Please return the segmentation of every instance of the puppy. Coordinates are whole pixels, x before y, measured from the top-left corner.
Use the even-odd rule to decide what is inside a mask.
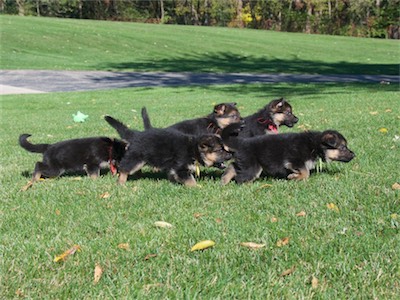
[[[88,176],[95,178],[99,176],[100,169],[109,165],[112,173],[116,174],[116,166],[123,156],[126,149],[127,144],[122,141],[105,137],[93,137],[67,140],[51,144],[32,144],[27,140],[30,134],[22,134],[19,138],[19,143],[21,147],[30,152],[43,154],[43,161],[36,163],[32,178],[32,183],[40,179],[42,175],[46,177],[55,177],[60,175],[67,171],[80,171],[85,170]]]
[[[127,180],[128,175],[137,172],[145,165],[149,165],[167,173],[170,180],[189,186],[195,186],[196,182],[193,176],[193,172],[198,169],[198,165],[223,167],[223,162],[230,159],[232,155],[224,149],[221,138],[213,134],[205,134],[197,136],[184,134],[184,133],[174,130],[151,128],[142,132],[128,129],[123,123],[107,115],[105,119],[112,127],[116,129],[120,136],[129,142],[128,150],[119,165],[119,170],[120,174],[118,182],[123,185]]]
[[[273,177],[300,180],[308,178],[311,170],[315,167],[315,162],[319,158],[326,162],[334,161],[349,162],[356,156],[351,150],[347,148],[347,141],[339,132],[332,130],[328,130],[321,132],[314,132],[292,133],[273,135],[266,135],[249,138],[240,138],[241,125],[237,124],[233,124],[224,129],[222,133],[222,138],[224,143],[234,150],[234,161],[225,171],[222,177],[222,185],[226,184],[234,177],[237,183],[249,182],[254,180],[260,176],[262,172]]]
[[[240,133],[240,137],[250,137],[267,134],[273,134],[278,133],[279,126],[284,125],[292,127],[298,122],[298,118],[292,113],[292,106],[283,98],[273,100],[263,108],[257,112],[243,119],[246,125]]]
[[[236,103],[222,103],[215,106],[213,112],[205,117],[182,121],[166,128],[176,130],[182,132],[186,134],[197,135],[211,133],[220,135],[222,129],[231,124],[240,122],[241,120],[240,114],[236,106]],[[142,109],[142,116],[145,130],[152,128],[150,120],[147,111],[144,106]]]

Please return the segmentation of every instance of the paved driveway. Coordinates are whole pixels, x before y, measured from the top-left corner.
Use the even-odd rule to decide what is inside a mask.
[[[211,73],[174,73],[152,72],[141,73],[139,72],[117,72],[95,71],[48,71],[26,70],[0,70],[0,94],[4,95],[9,94],[38,93],[75,91],[100,90],[136,87],[175,86],[199,85],[222,84],[265,83],[279,83],[283,82],[306,83],[340,82],[347,83],[363,82],[378,83],[382,82],[400,84],[399,76],[385,75],[323,75],[301,74],[260,74],[238,73],[221,74]]]

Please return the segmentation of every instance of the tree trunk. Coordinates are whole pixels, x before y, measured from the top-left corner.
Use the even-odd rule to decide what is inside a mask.
[[[25,15],[24,0],[16,0],[16,2],[18,6],[18,15],[23,16]]]
[[[160,0],[160,10],[161,18],[160,16],[161,22],[162,23],[164,23],[165,12],[164,11],[164,4],[163,0]]]
[[[305,32],[308,34],[312,33],[311,32],[311,20],[313,12],[313,7],[310,1],[309,1],[305,4],[307,4],[307,14],[306,25]]]
[[[242,16],[243,4],[242,0],[238,0],[237,2],[236,19],[236,26],[240,28],[243,28],[244,26]]]

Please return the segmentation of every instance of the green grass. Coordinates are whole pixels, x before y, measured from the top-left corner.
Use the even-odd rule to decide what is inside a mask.
[[[0,51],[1,69],[43,69],[66,70],[120,70],[153,71],[229,72],[336,74],[386,74],[397,75],[399,71],[399,41],[316,35],[310,35],[257,30],[245,30],[209,27],[181,26],[65,19],[9,16],[1,15],[1,47]]]
[[[134,89],[94,92],[7,96],[1,96],[1,142],[0,263],[0,298],[53,298],[88,299],[97,298],[178,299],[211,298],[262,299],[290,298],[295,299],[398,299],[400,267],[399,238],[400,193],[390,188],[399,178],[399,141],[393,140],[400,132],[399,90],[394,85],[364,85],[322,84],[300,85],[278,84],[274,85],[259,85]],[[67,176],[38,183],[25,193],[19,190],[27,182],[39,155],[26,152],[17,145],[18,134],[30,132],[34,143],[53,142],[68,138],[101,135],[117,136],[101,117],[106,113],[119,118],[135,128],[143,128],[138,112],[145,104],[155,126],[165,126],[180,120],[210,113],[213,103],[237,101],[243,116],[248,115],[278,96],[285,96],[290,100],[300,121],[297,127],[283,131],[299,131],[303,128],[318,130],[333,128],[344,134],[357,157],[348,164],[332,163],[303,183],[263,178],[251,184],[219,186],[220,170],[203,169],[198,188],[188,188],[168,182],[165,176],[146,168],[142,177],[129,180],[125,187],[117,186],[116,178],[107,173],[97,180]],[[77,243],[83,249],[63,263],[54,263],[53,258]],[[190,247],[205,238],[216,241],[215,247],[202,252],[189,252]],[[239,244],[247,241],[265,243],[267,247],[257,250],[244,249]],[[71,115],[79,110],[90,116],[85,123],[74,124]],[[100,264],[104,272],[98,284],[92,284],[95,264]],[[174,229],[156,228],[153,223],[162,220],[174,224]],[[291,237],[288,246],[277,247],[276,242],[285,237]],[[279,274],[294,266],[296,270],[285,278]],[[328,210],[327,203],[337,204],[339,212]],[[118,249],[119,243],[129,243],[130,250]],[[319,280],[316,288],[311,285],[312,276]],[[295,216],[300,210],[308,214],[304,217]],[[128,24],[114,24],[113,26],[147,26]],[[100,198],[105,191],[110,194],[110,198]],[[144,260],[150,253],[158,256]],[[387,133],[380,132],[379,128],[387,128]]]

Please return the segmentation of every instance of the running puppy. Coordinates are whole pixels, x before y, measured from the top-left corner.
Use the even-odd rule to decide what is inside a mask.
[[[241,120],[240,114],[236,106],[236,103],[222,103],[215,106],[213,112],[205,117],[182,121],[166,128],[176,130],[182,132],[186,134],[197,135],[211,133],[220,135],[222,129],[231,124],[240,122]],[[150,120],[147,111],[144,106],[142,109],[142,116],[145,130],[152,128]]]
[[[105,137],[93,137],[67,140],[51,144],[32,144],[27,140],[30,134],[22,134],[19,138],[19,143],[21,147],[30,152],[43,154],[43,161],[36,163],[32,178],[32,183],[40,179],[42,175],[46,177],[56,177],[67,171],[80,171],[85,170],[88,176],[94,178],[99,177],[100,169],[109,166],[114,175],[116,171],[116,166],[124,154],[127,144],[122,141]]]
[[[298,122],[298,118],[292,113],[292,106],[283,98],[273,100],[260,110],[253,114],[244,118],[245,126],[240,133],[240,137],[250,137],[267,134],[273,134],[278,133],[279,126],[284,125],[292,127]]]
[[[107,115],[105,119],[112,127],[116,129],[120,136],[129,142],[128,150],[119,165],[119,171],[120,175],[118,181],[120,184],[124,184],[127,180],[129,174],[132,174],[138,171],[145,165],[149,165],[167,173],[170,180],[189,186],[195,186],[196,182],[193,176],[194,171],[198,169],[198,165],[223,167],[223,162],[233,156],[224,149],[221,138],[213,134],[205,134],[197,136],[185,134],[179,131],[162,129],[151,128],[142,132],[129,129],[121,122]]]
[[[278,178],[283,178],[300,180],[308,178],[311,170],[315,167],[315,162],[319,158],[326,162],[334,161],[349,162],[356,156],[351,150],[347,148],[347,141],[339,132],[332,130],[328,130],[321,132],[314,132],[292,133],[273,135],[266,135],[249,138],[240,138],[240,134],[241,126],[237,124],[232,124],[222,131],[222,137],[223,141],[229,148],[234,150],[234,161],[225,171],[222,177],[222,185],[226,184],[234,177],[237,183],[249,182],[258,178],[263,171],[266,175]]]

